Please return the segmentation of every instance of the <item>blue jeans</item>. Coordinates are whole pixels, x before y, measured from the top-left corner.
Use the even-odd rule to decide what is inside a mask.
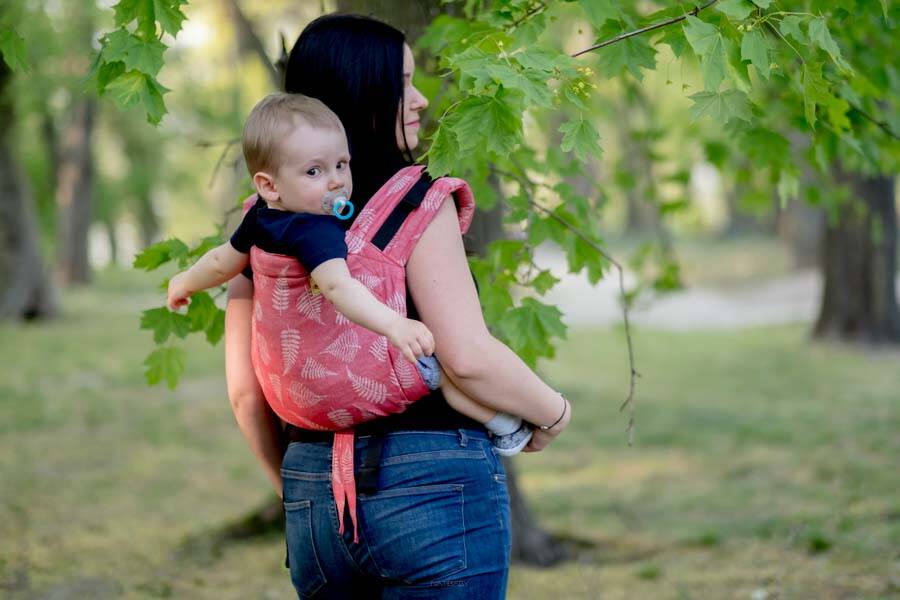
[[[300,598],[464,599],[500,599],[505,597],[511,546],[508,497],[504,470],[483,429],[464,429],[441,431],[404,431],[385,434],[376,493],[358,493],[359,543],[354,544],[352,528],[338,535],[338,521],[331,486],[331,444],[327,442],[297,442],[289,444],[282,465],[288,556],[292,581]],[[363,435],[355,441],[356,469],[372,437]]]

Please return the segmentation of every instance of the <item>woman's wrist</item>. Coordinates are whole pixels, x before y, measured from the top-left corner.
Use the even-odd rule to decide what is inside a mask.
[[[547,424],[538,424],[537,427],[540,431],[548,432],[556,430],[562,430],[571,418],[571,407],[569,401],[561,394],[557,394],[562,401],[562,409],[560,415],[553,423]]]

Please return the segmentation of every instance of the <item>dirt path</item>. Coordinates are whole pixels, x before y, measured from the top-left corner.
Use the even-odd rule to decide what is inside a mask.
[[[631,313],[632,322],[645,327],[671,330],[726,329],[811,321],[817,317],[822,287],[821,275],[812,269],[761,282],[753,282],[739,288],[721,289],[705,287],[696,287],[655,298],[645,298],[639,301]],[[571,326],[600,326],[615,325],[622,322],[617,275],[614,270],[594,288],[588,282],[586,276],[568,274],[563,255],[551,252],[540,252],[536,262],[547,267],[562,281],[545,297],[548,302],[556,304],[564,314],[564,321]],[[626,286],[632,286],[635,278],[626,272]],[[900,276],[896,282],[900,293]]]

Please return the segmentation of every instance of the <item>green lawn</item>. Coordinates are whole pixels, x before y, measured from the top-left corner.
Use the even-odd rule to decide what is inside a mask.
[[[541,522],[558,535],[579,541],[581,549],[566,565],[546,572],[514,567],[510,582],[510,598],[747,598],[858,598],[900,598],[900,353],[861,352],[842,346],[810,344],[803,326],[733,332],[668,333],[642,330],[635,337],[639,371],[636,444],[629,449],[624,432],[626,419],[617,409],[628,387],[624,343],[620,329],[574,332],[555,360],[542,366],[546,378],[570,395],[576,412],[572,427],[548,452],[516,458],[522,483]],[[151,347],[150,334],[136,330],[138,311],[162,300],[138,274],[106,272],[92,289],[65,293],[66,316],[49,324],[0,325],[0,596],[78,598],[128,597],[225,598],[283,598],[292,595],[280,536],[229,545],[221,552],[184,553],[184,540],[214,531],[267,501],[272,495],[233,422],[224,390],[220,350],[194,341],[185,380],[175,392],[143,385],[141,361]]]

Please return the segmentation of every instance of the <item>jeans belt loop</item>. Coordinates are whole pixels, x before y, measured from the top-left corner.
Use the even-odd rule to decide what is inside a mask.
[[[459,441],[460,447],[464,447],[463,448],[467,447],[468,439],[468,437],[464,429],[460,429],[458,430],[459,434]]]

